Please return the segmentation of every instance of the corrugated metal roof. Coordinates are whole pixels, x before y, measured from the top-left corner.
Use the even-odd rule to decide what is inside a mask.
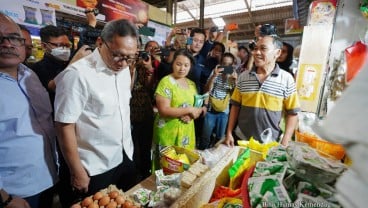
[[[294,17],[293,12],[293,0],[210,0],[205,0],[205,14],[204,27],[208,28],[215,25],[214,24],[211,19],[220,16],[223,18],[226,24],[234,23],[238,24],[239,29],[230,33],[229,38],[235,40],[244,40],[253,38],[255,25],[267,23],[273,24],[277,26],[279,34],[283,36],[284,32],[285,20]],[[197,27],[199,18],[199,0],[190,0],[180,1],[178,0],[177,14],[176,18],[177,22],[177,26],[185,28],[188,27]],[[309,4],[304,0],[294,0],[300,5],[296,14],[300,14],[300,24],[305,26],[306,18],[305,14],[308,14],[308,8]],[[146,2],[162,9],[167,7],[166,2],[168,1],[158,0],[146,0]],[[248,1],[248,5],[250,6],[250,14],[245,2]],[[215,8],[220,4],[220,10]],[[231,3],[230,5],[226,5],[225,3]]]

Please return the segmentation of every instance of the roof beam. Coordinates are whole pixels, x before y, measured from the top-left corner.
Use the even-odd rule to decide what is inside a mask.
[[[253,25],[255,27],[256,26],[254,22],[252,17],[252,13],[250,5],[248,2],[248,0],[244,0],[247,8],[248,10],[248,14],[250,21]]]
[[[179,7],[185,11],[192,17],[193,21],[194,21],[198,22],[197,21],[195,17],[187,7],[183,4],[179,5]]]

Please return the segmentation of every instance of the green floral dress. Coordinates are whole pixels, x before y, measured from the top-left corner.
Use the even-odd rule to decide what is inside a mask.
[[[155,117],[153,133],[154,141],[160,148],[164,146],[169,146],[171,145],[178,146],[193,150],[195,147],[195,134],[194,119],[188,123],[183,123],[179,118],[165,117],[161,117],[158,112]],[[170,75],[163,77],[159,83],[156,90],[155,95],[159,95],[164,97],[170,99],[171,103],[171,107],[177,108],[193,106],[194,101],[194,97],[197,93],[195,83],[188,79],[187,80],[189,88],[183,88],[179,86],[174,78]]]

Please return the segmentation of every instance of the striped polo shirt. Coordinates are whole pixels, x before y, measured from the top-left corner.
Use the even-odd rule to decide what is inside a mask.
[[[246,71],[239,76],[237,84],[231,98],[231,104],[241,107],[238,117],[238,125],[241,131],[247,139],[253,136],[253,138],[261,142],[262,142],[260,135],[267,129],[271,127],[272,133],[272,139],[278,141],[282,132],[279,126],[283,112],[287,114],[297,114],[300,110],[299,100],[297,95],[295,82],[292,76],[287,72],[279,68],[277,64],[276,64],[275,68],[262,84],[256,76],[256,68],[253,68],[250,72]]]
[[[210,92],[210,96],[214,97],[215,98],[223,100],[227,95],[231,93],[232,89],[234,88],[235,82],[230,77],[230,76],[222,74],[219,74],[214,80],[213,87]],[[212,111],[212,104],[209,100],[209,111]],[[207,82],[210,80],[214,72],[212,72]],[[223,112],[228,111],[228,107],[227,109]]]

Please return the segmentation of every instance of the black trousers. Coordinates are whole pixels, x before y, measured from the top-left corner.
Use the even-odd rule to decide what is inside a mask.
[[[151,170],[152,166],[151,159],[151,152],[153,132],[153,119],[148,119],[142,122],[132,122],[132,136],[134,144],[134,160],[136,163],[138,171],[139,169],[139,174],[142,180],[151,175]]]
[[[24,198],[32,208],[48,208],[52,207],[53,200],[54,194],[56,191],[56,186],[54,186],[38,194],[28,197],[26,197]]]
[[[73,191],[70,180],[70,174],[69,169],[64,160],[61,161],[60,174],[60,180],[58,186],[59,198],[63,208],[69,208],[73,204],[79,201],[88,196],[92,195],[98,191],[102,189],[106,188],[111,184],[113,184],[124,191],[128,190],[139,182],[137,176],[137,170],[134,162],[128,158],[125,152],[123,152],[123,162],[116,167],[104,173],[90,177],[90,181],[87,193],[80,193],[76,191]]]

